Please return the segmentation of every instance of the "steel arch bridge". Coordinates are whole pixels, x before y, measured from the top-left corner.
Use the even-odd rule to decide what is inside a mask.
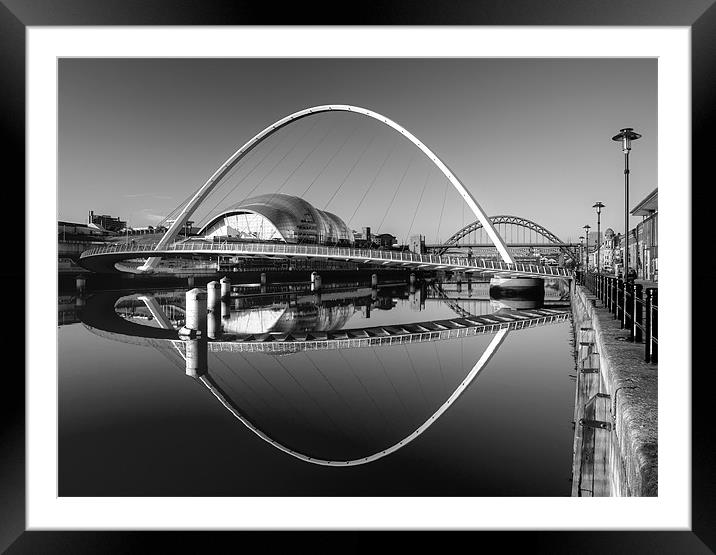
[[[171,244],[194,212],[230,171],[251,151],[266,139],[282,128],[296,121],[317,114],[331,112],[349,112],[371,118],[398,132],[419,149],[442,173],[458,192],[471,209],[481,223],[506,264],[513,264],[514,261],[503,240],[495,230],[486,214],[475,199],[455,175],[438,156],[416,137],[401,125],[381,114],[361,107],[351,105],[329,104],[303,109],[280,119],[257,134],[229,157],[195,193],[179,214],[166,233],[156,246],[155,251],[161,251]],[[162,257],[161,256],[149,257],[141,269],[148,270],[156,267]]]
[[[534,232],[548,240],[551,243],[559,247],[562,252],[576,262],[578,261],[578,255],[573,250],[566,246],[563,241],[549,230],[533,221],[518,216],[508,215],[496,215],[488,218],[493,226],[502,225],[514,225]],[[441,255],[446,253],[448,249],[454,246],[459,246],[459,241],[466,236],[483,228],[482,222],[477,220],[455,232],[450,238],[445,241],[436,253]]]

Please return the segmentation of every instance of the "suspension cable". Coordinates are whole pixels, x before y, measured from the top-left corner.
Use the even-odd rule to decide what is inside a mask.
[[[413,154],[399,182],[395,192],[384,214],[380,224],[377,230],[382,230],[382,227],[389,212],[407,174],[410,168],[415,157],[415,151]]]
[[[375,174],[369,186],[363,195],[360,201],[353,212],[353,213],[348,221],[348,226],[350,226],[352,221],[367,195],[372,189],[377,180],[380,173],[389,159],[393,154],[397,145],[397,140],[393,142],[393,146],[388,154],[385,158]]]
[[[348,439],[350,440],[350,438],[340,426],[338,426],[331,416],[326,411],[316,400],[303,386],[299,380],[282,364],[278,357],[274,357],[275,362],[276,362],[313,402],[316,406],[325,416],[332,425],[337,430],[342,434]]]
[[[375,347],[371,346],[372,351],[374,356],[378,362],[383,371],[383,372],[390,383],[392,388],[396,395],[405,413],[406,417],[410,420],[410,415],[406,405],[394,383],[390,377],[382,361],[375,351]]]
[[[317,122],[313,122],[315,123],[307,129],[299,138],[287,152],[273,165],[269,171],[247,194],[240,202],[242,203],[252,195],[253,193],[268,177],[295,149],[315,126]]]
[[[329,166],[336,156],[342,151],[349,139],[353,137],[359,127],[356,123],[353,127],[350,133],[348,134],[339,147],[331,156],[324,166],[301,195],[301,198],[305,198],[306,195],[318,179]]]
[[[325,211],[330,204],[341,189],[352,173],[358,164],[370,147],[375,141],[378,135],[374,135],[372,139],[368,142],[366,146],[361,153],[358,158],[353,164],[339,186],[334,192],[323,208]]]
[[[242,177],[226,195],[212,207],[202,219],[202,222],[210,218],[216,208],[226,200],[226,198],[234,192],[238,186],[251,176],[258,168],[276,149],[284,140],[288,134],[284,133],[278,141],[275,141],[273,145],[266,153],[251,169],[244,177]]]
[[[446,179],[445,181],[444,192],[442,205],[441,209],[440,214],[436,236],[436,244],[440,243],[439,235],[444,209],[446,201],[447,193],[447,185],[448,183]]]
[[[405,238],[404,244],[406,244],[410,236],[418,211],[421,202],[426,188],[430,178],[430,169],[426,173],[426,178],[423,187],[419,196],[418,202],[412,218],[411,223],[409,227],[408,232]]]

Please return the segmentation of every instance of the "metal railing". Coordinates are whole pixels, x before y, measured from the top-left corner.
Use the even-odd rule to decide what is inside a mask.
[[[657,364],[658,358],[658,288],[650,287],[619,278],[591,272],[586,273],[580,271],[575,274],[578,283],[588,288],[620,322],[621,328],[629,330],[629,340],[633,342],[643,342],[645,347],[644,361]]]
[[[309,245],[262,243],[208,243],[196,241],[179,243],[169,245],[156,252],[155,256],[176,252],[209,253],[215,252],[219,254],[246,253],[260,255],[274,255],[327,257],[351,259],[366,259],[380,263],[386,262],[413,263],[435,266],[453,267],[457,269],[474,268],[480,270],[512,272],[540,276],[555,276],[572,278],[573,274],[571,270],[542,265],[517,263],[512,264],[479,258],[433,255],[424,255],[408,252]],[[105,254],[142,253],[147,256],[151,256],[157,244],[121,244],[96,247],[83,252],[80,258]]]

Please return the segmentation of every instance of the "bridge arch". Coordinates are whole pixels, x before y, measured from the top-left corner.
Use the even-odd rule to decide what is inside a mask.
[[[492,241],[505,263],[513,264],[514,260],[508,250],[504,241],[498,234],[487,216],[475,199],[443,161],[416,137],[403,127],[385,116],[373,111],[353,105],[330,104],[307,108],[293,113],[277,121],[257,134],[229,157],[196,192],[156,246],[156,250],[160,251],[173,241],[193,213],[198,207],[237,163],[259,144],[282,128],[300,119],[317,114],[335,111],[354,113],[369,117],[397,131],[417,147],[443,174],[455,188],[474,213]],[[141,270],[149,270],[157,265],[161,257],[149,257]]]
[[[493,226],[503,224],[510,224],[526,228],[537,233],[552,243],[560,246],[560,250],[576,262],[578,262],[577,255],[570,249],[563,246],[563,241],[549,230],[537,223],[521,217],[509,215],[499,215],[488,217]],[[443,243],[442,247],[437,253],[443,255],[451,246],[455,246],[464,237],[475,231],[483,228],[482,222],[478,220],[467,225],[456,232]]]

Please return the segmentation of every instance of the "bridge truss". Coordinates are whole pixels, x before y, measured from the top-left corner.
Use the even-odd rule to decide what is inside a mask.
[[[553,245],[558,248],[563,254],[571,259],[575,262],[579,262],[578,253],[575,248],[568,246],[562,240],[549,230],[533,221],[518,216],[508,215],[498,215],[489,217],[489,219],[494,227],[499,229],[499,226],[513,226],[531,232],[537,237],[541,237],[546,241],[544,246]],[[461,242],[464,238],[477,233],[484,229],[481,221],[478,220],[471,223],[457,231],[436,250],[436,254],[443,255],[451,248],[461,247]],[[535,242],[522,239],[524,244],[538,244]],[[477,244],[473,240],[470,244]],[[483,246],[489,246],[488,243]]]

